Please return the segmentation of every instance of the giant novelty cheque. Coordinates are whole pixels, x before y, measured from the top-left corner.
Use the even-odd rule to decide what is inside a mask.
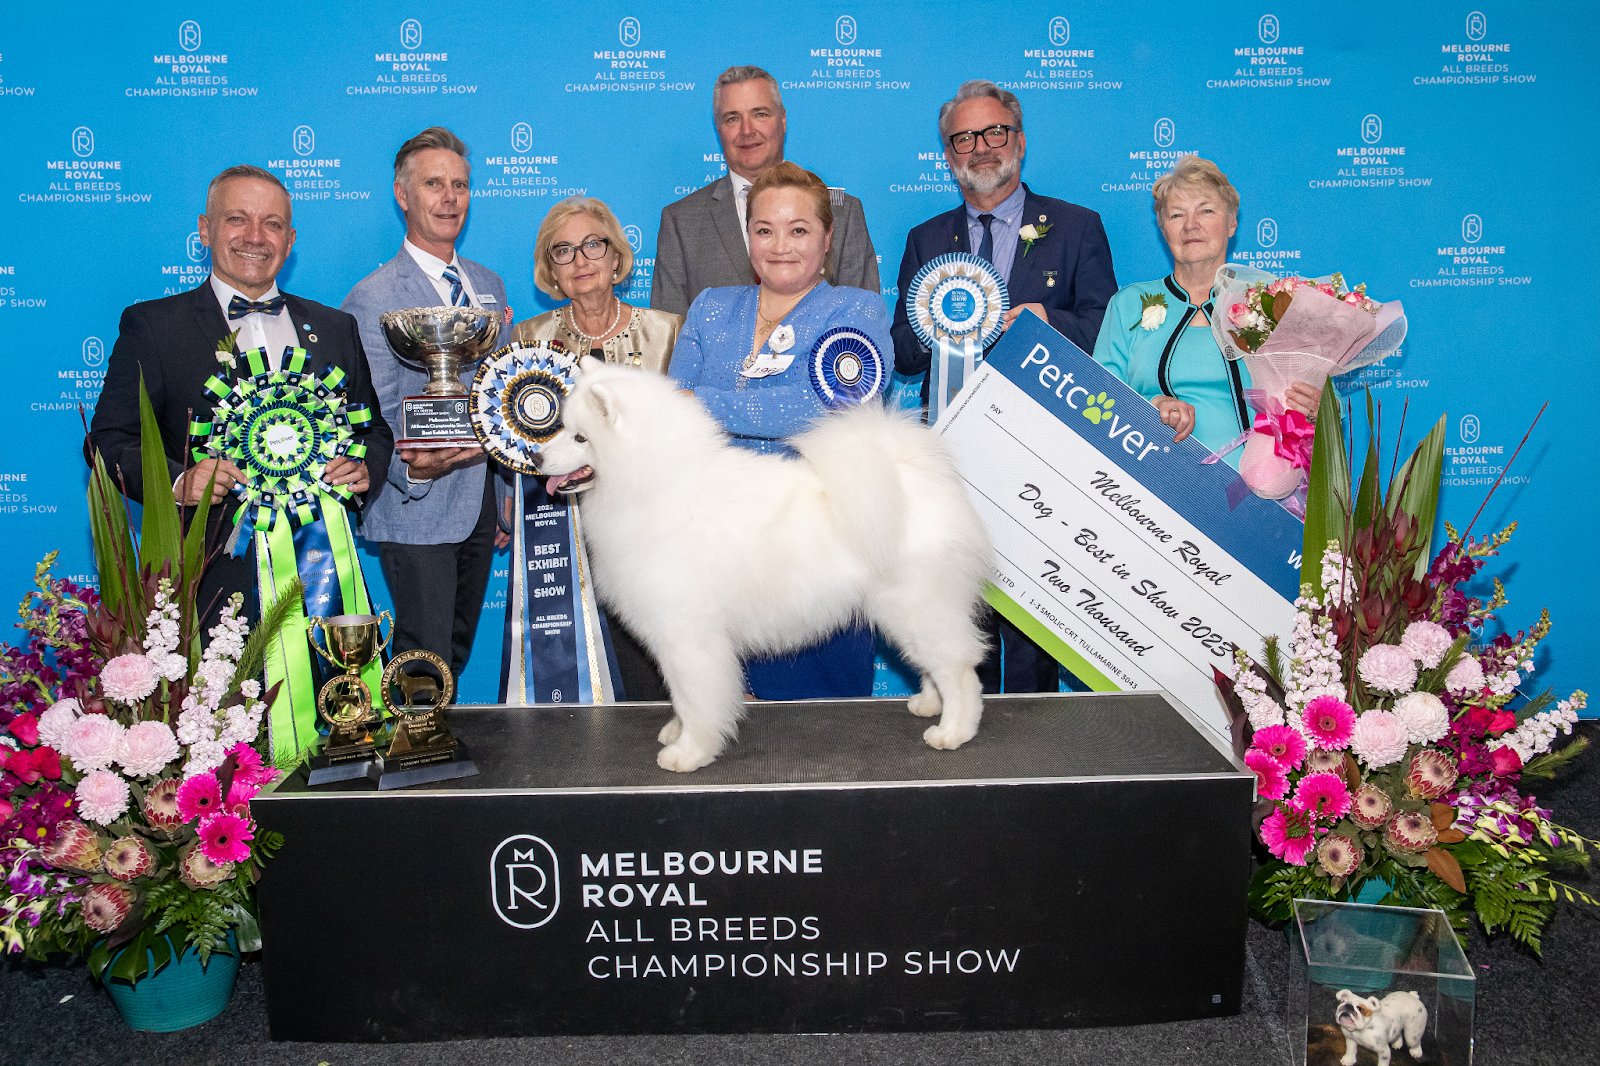
[[[1230,665],[1236,647],[1255,653],[1263,636],[1292,634],[1304,525],[1279,504],[1250,494],[1231,507],[1228,490],[1238,475],[1224,464],[1202,465],[1209,452],[1192,437],[1176,445],[1154,406],[1033,314],[1021,314],[935,425],[947,442],[994,546],[994,574],[987,595],[992,605],[1094,691],[1166,690],[1225,739],[1229,720],[1215,692],[1212,668]]]

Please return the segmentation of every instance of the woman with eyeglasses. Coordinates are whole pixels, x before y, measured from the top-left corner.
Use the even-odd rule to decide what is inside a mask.
[[[683,319],[678,314],[630,306],[618,298],[614,288],[627,280],[633,268],[633,252],[613,212],[599,198],[571,197],[555,204],[542,223],[535,242],[535,286],[552,297],[569,299],[566,305],[516,324],[511,339],[523,343],[558,340],[573,354],[598,356],[608,362],[665,374]]]

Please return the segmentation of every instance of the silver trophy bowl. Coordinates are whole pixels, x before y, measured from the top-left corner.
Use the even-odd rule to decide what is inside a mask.
[[[423,391],[424,396],[466,395],[467,390],[460,382],[461,368],[483,357],[496,347],[500,322],[497,314],[473,307],[438,306],[413,308],[382,313],[380,321],[388,341],[401,362],[427,371],[428,379]]]

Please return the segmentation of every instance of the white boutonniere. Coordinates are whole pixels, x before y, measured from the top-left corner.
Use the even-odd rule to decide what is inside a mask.
[[[1167,316],[1167,304],[1163,293],[1141,294],[1141,316],[1139,322],[1129,327],[1130,331],[1141,326],[1148,331],[1152,331],[1159,327],[1165,320]]]
[[[239,330],[235,330],[217,341],[215,357],[219,363],[225,365],[231,369],[237,366],[237,350],[236,343]]]
[[[781,324],[774,329],[769,337],[768,344],[774,353],[782,353],[787,351],[795,344],[795,332],[792,326],[787,324]]]
[[[1023,258],[1027,255],[1035,241],[1039,240],[1045,237],[1054,224],[1037,225],[1029,224],[1022,227],[1019,231],[1019,237],[1024,241]]]

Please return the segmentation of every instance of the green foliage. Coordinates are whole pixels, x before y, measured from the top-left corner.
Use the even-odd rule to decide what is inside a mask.
[[[1589,747],[1589,738],[1580,736],[1562,747],[1537,756],[1526,764],[1521,771],[1521,776],[1525,779],[1549,779],[1554,777]]]
[[[1311,471],[1309,475],[1303,545],[1302,582],[1311,584],[1313,595],[1320,596],[1324,592],[1321,582],[1322,558],[1329,542],[1343,542],[1346,529],[1346,517],[1350,509],[1350,471],[1337,390],[1330,387],[1323,390],[1316,425]]]
[[[230,688],[235,691],[245,681],[259,676],[263,670],[266,653],[291,612],[302,603],[304,589],[300,578],[295,577],[262,613],[261,618],[248,635],[233,677],[230,682]]]
[[[180,520],[158,423],[146,391],[141,370],[139,395],[141,430],[141,448],[143,521],[140,542],[140,563],[157,572],[166,564],[174,574],[180,570],[183,552]]]
[[[142,585],[137,578],[137,554],[132,537],[127,509],[120,489],[107,469],[102,455],[96,450],[88,491],[89,512],[94,553],[100,576],[100,595],[105,608],[115,616],[126,603],[129,608],[128,614],[143,618],[147,612]]]
[[[1442,473],[1442,462],[1447,420],[1442,416],[1391,480],[1388,491],[1387,507],[1390,517],[1403,513],[1412,516],[1421,527],[1423,550],[1416,561],[1413,576],[1417,580],[1422,580],[1432,558],[1432,532],[1436,516]]]

